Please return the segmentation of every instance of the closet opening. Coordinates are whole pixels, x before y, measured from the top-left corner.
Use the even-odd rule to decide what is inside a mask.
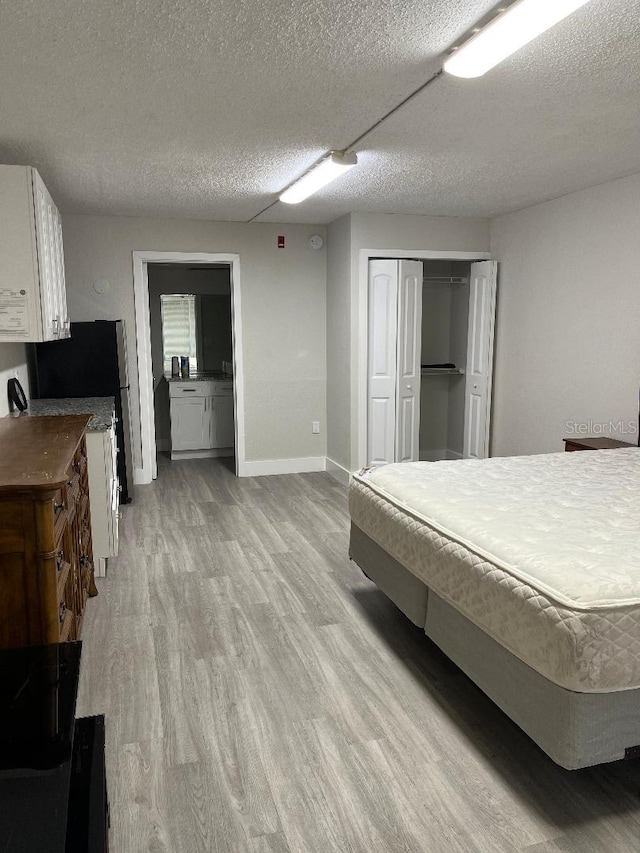
[[[489,435],[497,266],[496,262],[445,258],[402,259],[369,257],[367,289],[367,356],[366,465],[379,465],[391,462],[428,461],[465,458],[483,458],[489,455]]]
[[[418,457],[421,462],[463,458],[465,394],[465,373],[467,361],[467,339],[468,335],[470,263],[462,261],[423,261],[421,336],[421,375],[419,449]]]

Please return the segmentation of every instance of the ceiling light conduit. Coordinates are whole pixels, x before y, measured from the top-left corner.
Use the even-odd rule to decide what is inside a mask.
[[[440,69],[432,76],[363,132],[343,151],[332,151],[279,195],[279,200],[288,204],[296,204],[302,201],[357,164],[357,155],[349,151],[443,75],[443,71],[458,77],[473,78],[481,76],[519,49],[590,1],[588,0],[516,0],[506,8],[498,10],[498,15],[460,46],[455,47]],[[278,202],[273,201],[249,220],[254,221]]]

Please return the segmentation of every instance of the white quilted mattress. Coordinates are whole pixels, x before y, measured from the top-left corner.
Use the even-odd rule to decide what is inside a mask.
[[[632,448],[505,458],[387,465],[353,478],[350,493],[351,517],[358,527],[432,589],[519,658],[558,685],[579,692],[607,692],[640,687],[640,449]]]

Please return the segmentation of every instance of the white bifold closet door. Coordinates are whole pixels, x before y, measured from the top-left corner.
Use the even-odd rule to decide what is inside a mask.
[[[369,465],[377,465],[397,461],[417,461],[419,456],[422,290],[423,267],[421,261],[373,260],[369,264],[368,301],[368,409],[367,456]]]
[[[497,274],[497,262],[491,261],[471,263],[467,355],[465,386],[465,412],[463,450],[464,458],[486,458],[489,454],[490,408],[493,365],[493,350],[496,298]]]

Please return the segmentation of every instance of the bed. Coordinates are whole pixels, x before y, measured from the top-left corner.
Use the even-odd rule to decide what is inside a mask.
[[[392,601],[417,625],[557,763],[569,770],[640,754],[640,450],[633,448],[575,453],[557,453],[534,456],[388,465],[353,475],[349,496],[351,519],[350,556]]]

